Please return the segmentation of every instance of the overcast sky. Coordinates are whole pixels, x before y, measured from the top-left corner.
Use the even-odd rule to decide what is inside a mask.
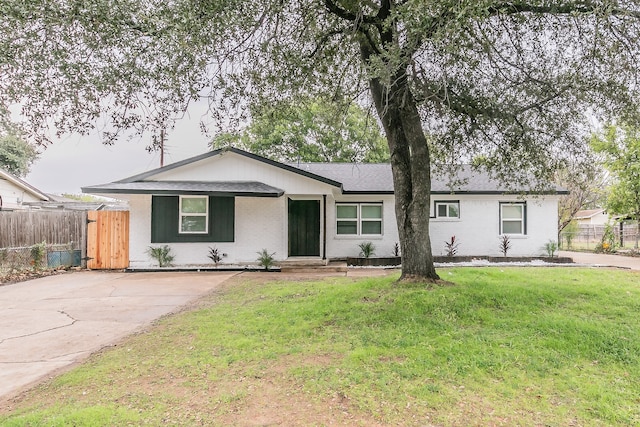
[[[98,135],[84,136],[71,135],[58,140],[44,150],[38,159],[31,167],[30,173],[24,178],[27,182],[45,193],[56,194],[68,193],[80,195],[82,186],[102,184],[122,179],[160,166],[160,152],[149,153],[144,149],[150,142],[150,136],[140,139],[128,140],[124,138],[111,146],[101,145]],[[179,121],[175,128],[167,134],[166,143],[165,165],[207,152],[207,146],[209,139],[200,132],[199,122],[200,114],[194,114]]]

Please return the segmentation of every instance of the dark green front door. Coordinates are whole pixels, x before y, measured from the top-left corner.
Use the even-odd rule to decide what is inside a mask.
[[[296,200],[288,199],[288,256],[320,256],[320,200]]]

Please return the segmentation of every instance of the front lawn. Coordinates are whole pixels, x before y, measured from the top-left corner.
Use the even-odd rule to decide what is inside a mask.
[[[563,426],[636,425],[640,424],[640,274],[622,271],[566,268],[457,268],[438,270],[441,277],[456,284],[428,289],[418,285],[395,286],[394,277],[363,279],[335,278],[305,282],[273,280],[279,275],[244,274],[201,303],[198,309],[163,319],[155,327],[97,355],[82,366],[32,390],[3,410],[0,423],[7,426],[128,425],[401,425],[437,426],[538,425]]]

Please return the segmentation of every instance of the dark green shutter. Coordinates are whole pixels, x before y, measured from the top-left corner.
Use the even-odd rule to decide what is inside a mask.
[[[179,234],[179,196],[152,196],[151,229],[151,243],[198,242],[234,242],[235,210],[235,197],[209,197],[209,234]]]
[[[231,197],[209,197],[209,210],[210,214],[209,219],[209,230],[212,238],[211,242],[234,242],[234,236],[235,198]]]
[[[151,243],[162,243],[177,242],[176,238],[178,233],[178,220],[179,198],[176,196],[152,196]]]

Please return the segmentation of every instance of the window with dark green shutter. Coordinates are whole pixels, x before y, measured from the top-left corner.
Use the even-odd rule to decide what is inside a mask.
[[[193,205],[185,212],[180,196],[152,196],[151,229],[151,243],[197,242],[234,242],[235,206],[235,197],[204,196],[195,196],[187,198]],[[206,199],[206,209],[200,204],[198,199]],[[193,221],[189,228],[185,228],[185,221]],[[204,212],[206,217],[201,216]]]

